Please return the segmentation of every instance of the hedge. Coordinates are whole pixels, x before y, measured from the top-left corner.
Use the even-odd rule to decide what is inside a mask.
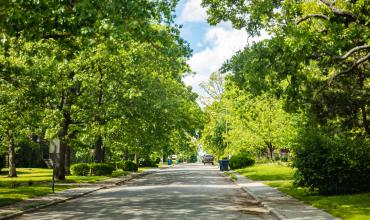
[[[79,163],[77,164],[73,164],[71,167],[71,172],[73,175],[82,176],[93,175],[97,176],[108,175],[112,175],[114,168],[114,166],[110,164],[102,163],[93,163],[89,164],[85,163]]]
[[[139,158],[139,166],[142,167],[158,167],[158,165],[159,161],[157,164],[157,161],[155,161],[149,158],[143,159],[145,158],[141,158],[140,160]]]
[[[87,176],[90,172],[90,166],[86,163],[77,163],[79,164],[75,164],[71,165],[71,172],[73,175],[82,176]]]
[[[101,163],[91,163],[93,164],[89,164],[91,171],[90,169],[91,174],[95,176],[112,175],[114,168],[111,164]]]
[[[236,169],[243,168],[245,167],[254,165],[255,161],[252,157],[247,154],[237,154],[232,156],[229,162],[230,169]]]
[[[123,169],[121,170],[126,171],[137,172],[138,171],[138,167],[137,164],[131,161],[121,161],[117,162],[117,168],[119,169]]]
[[[370,191],[370,141],[362,138],[352,139],[338,135],[334,136],[330,136],[320,132],[311,130],[304,133],[300,138],[300,144],[294,149],[295,153],[293,160],[293,167],[298,168],[295,177],[295,186],[307,187],[312,190],[316,190],[321,194],[336,194],[362,192]]]

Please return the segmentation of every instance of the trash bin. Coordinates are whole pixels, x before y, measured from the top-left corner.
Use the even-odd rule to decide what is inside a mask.
[[[230,160],[224,159],[222,160],[220,160],[220,171],[228,171],[229,161]]]
[[[172,160],[170,159],[168,159],[168,165],[172,165]]]

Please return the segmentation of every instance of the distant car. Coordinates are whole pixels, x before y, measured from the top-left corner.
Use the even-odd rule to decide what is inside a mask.
[[[203,155],[202,158],[202,164],[203,162],[205,166],[206,163],[212,163],[210,164],[214,165],[214,156],[212,155],[205,154],[207,155]]]

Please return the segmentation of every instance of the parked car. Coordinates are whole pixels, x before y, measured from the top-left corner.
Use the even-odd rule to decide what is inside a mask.
[[[205,154],[207,155],[203,155],[202,158],[202,164],[203,162],[205,166],[206,163],[212,163],[210,164],[214,165],[214,157],[213,155]]]

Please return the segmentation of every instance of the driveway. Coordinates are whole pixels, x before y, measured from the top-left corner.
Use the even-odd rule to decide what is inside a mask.
[[[91,219],[276,219],[269,214],[267,210],[259,205],[247,194],[238,187],[230,180],[222,176],[216,167],[197,164],[185,164],[153,173],[139,179],[133,180],[123,185],[108,189],[101,190],[79,198],[18,217],[17,219],[76,219],[80,220]]]

